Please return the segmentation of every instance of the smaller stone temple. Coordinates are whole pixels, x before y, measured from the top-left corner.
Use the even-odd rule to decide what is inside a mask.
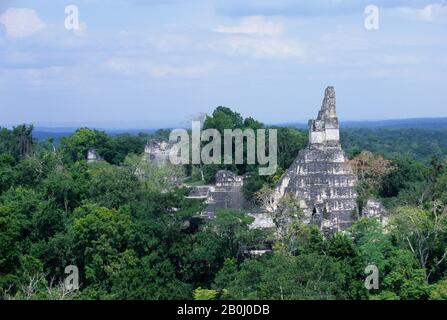
[[[98,161],[102,161],[103,159],[98,153],[95,148],[90,148],[87,153],[87,162],[90,163]]]
[[[170,163],[169,155],[174,145],[174,143],[167,142],[165,141],[151,140],[146,144],[144,154],[145,152],[145,158],[151,163],[157,165],[164,165]]]
[[[316,119],[309,121],[309,143],[307,147],[300,151],[295,161],[280,181],[275,190],[275,201],[278,202],[286,194],[290,193],[297,197],[306,216],[307,222],[317,224],[324,233],[331,233],[348,228],[355,221],[358,212],[356,186],[357,178],[348,164],[346,156],[340,144],[339,123],[336,111],[336,102],[335,91],[333,87],[328,87],[325,91],[323,103]]]
[[[247,176],[239,176],[230,171],[225,170],[221,170],[216,173],[216,181],[215,185],[195,187],[191,192],[188,198],[204,200],[206,204],[206,208],[202,214],[209,218],[213,218],[217,209],[229,208],[239,210],[243,209],[246,203],[241,189]]]

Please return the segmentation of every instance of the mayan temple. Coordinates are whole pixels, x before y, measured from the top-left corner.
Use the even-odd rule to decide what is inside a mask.
[[[352,224],[356,216],[357,209],[356,178],[347,162],[347,158],[340,144],[339,123],[336,111],[336,104],[335,91],[333,87],[328,87],[325,92],[323,103],[316,120],[309,120],[309,143],[307,147],[299,152],[298,156],[276,187],[275,193],[278,200],[288,193],[292,193],[301,201],[301,205],[306,215],[307,222],[316,223],[325,234],[331,234],[339,230],[344,230]]]

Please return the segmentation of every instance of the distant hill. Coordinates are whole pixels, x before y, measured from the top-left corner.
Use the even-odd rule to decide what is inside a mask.
[[[447,118],[415,118],[413,119],[399,119],[393,120],[371,121],[348,121],[340,123],[346,128],[397,128],[395,129],[404,128],[431,129],[447,129]]]
[[[413,119],[401,119],[389,120],[367,121],[342,121],[341,124],[342,129],[377,129],[381,128],[396,129],[408,128],[436,130],[443,130],[447,129],[447,118],[415,118]],[[34,128],[33,134],[36,139],[43,140],[52,137],[57,140],[64,136],[68,136],[78,129],[78,127],[38,127],[40,126]],[[135,135],[141,132],[151,134],[155,133],[157,129],[125,129],[103,128],[96,128],[98,129],[112,135],[116,135],[124,133]],[[307,123],[282,123],[276,125],[284,127],[293,127],[303,129],[307,129]]]
[[[411,119],[399,119],[389,120],[367,121],[341,121],[341,128],[392,128],[396,129],[403,128],[431,129],[435,130],[442,129],[447,129],[447,118],[415,118]],[[307,123],[284,123],[279,126],[286,126],[307,129]]]
[[[56,141],[63,137],[68,136],[74,133],[79,127],[35,127],[33,131],[33,137],[39,140],[43,140],[53,137]],[[155,133],[158,129],[114,129],[94,128],[105,132],[111,135],[117,135],[127,133],[132,135],[136,135],[141,132],[149,134]]]

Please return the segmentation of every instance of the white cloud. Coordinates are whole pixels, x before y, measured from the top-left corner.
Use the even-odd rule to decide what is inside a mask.
[[[272,22],[267,20],[261,16],[250,16],[242,19],[238,25],[234,26],[226,26],[220,25],[212,30],[219,33],[232,34],[256,35],[259,36],[279,36],[283,34],[285,30],[284,26],[280,23]]]
[[[176,77],[193,78],[205,76],[212,70],[214,69],[214,65],[204,65],[186,66],[178,67],[167,65],[149,65],[146,69],[153,77],[162,78]]]
[[[0,84],[4,81],[6,85],[10,85],[14,83],[22,84],[24,88],[30,88],[59,85],[67,85],[73,77],[73,70],[69,71],[64,67],[54,66],[48,66],[50,67],[38,68],[29,67],[31,68],[0,68]]]
[[[223,39],[218,41],[212,45],[216,51],[220,51],[233,56],[248,56],[256,58],[274,58],[281,59],[302,58],[304,54],[304,47],[299,42],[284,36],[286,29],[283,23],[269,20],[261,16],[253,16],[242,18],[238,24],[234,26],[225,26],[221,25],[213,29],[212,31],[228,35]]]
[[[17,38],[21,38],[28,37],[42,30],[46,27],[45,23],[41,20],[34,10],[25,8],[8,8],[4,13],[0,15],[0,23],[4,26],[6,33],[7,37]]]
[[[270,38],[253,38],[241,36],[235,36],[233,37],[229,37],[221,42],[220,44],[223,48],[224,52],[230,55],[238,55],[251,56],[257,58],[277,58],[281,59],[300,58],[304,56],[304,50],[302,45],[296,41],[288,39]]]
[[[381,8],[396,8],[406,6],[410,7],[425,6],[434,3],[446,2],[443,0],[354,0],[284,0],[217,0],[217,11],[222,14],[235,17],[254,15],[275,16],[296,16],[312,18],[318,16],[337,16],[349,14],[358,14],[362,12],[367,5],[373,4]]]
[[[380,54],[380,50],[376,41],[371,41],[366,32],[360,28],[350,27],[343,27],[341,26],[330,32],[322,34],[317,38],[317,37],[309,43],[308,63],[331,68],[339,66],[360,68],[371,65],[373,58]]]
[[[149,75],[155,78],[193,78],[202,77],[207,75],[217,67],[212,64],[175,66],[166,64],[155,64],[142,60],[126,58],[112,58],[106,61],[105,66],[106,69],[119,74],[131,76],[134,75]]]
[[[317,79],[323,81],[327,81],[327,79],[352,80],[361,80],[381,79],[379,80],[388,79],[400,79],[411,78],[420,76],[420,73],[413,70],[407,69],[401,69],[379,68],[375,68],[353,69],[348,69],[338,70],[337,72],[325,73],[321,73],[309,74],[309,79]]]
[[[389,9],[389,13],[393,16],[396,16],[400,18],[409,20],[418,21],[432,22],[443,21],[447,19],[447,5],[443,4],[430,4],[422,8],[408,7],[402,7],[391,9]]]

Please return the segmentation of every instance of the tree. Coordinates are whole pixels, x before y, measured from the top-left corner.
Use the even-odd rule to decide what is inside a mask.
[[[146,161],[143,157],[133,154],[127,156],[124,162],[124,166],[128,167],[130,171],[134,173],[144,185],[149,190],[156,192],[163,192],[174,189],[185,177],[185,171],[183,166],[175,165],[168,163],[162,166],[156,165]]]
[[[359,251],[360,256],[364,265],[366,266],[372,264],[378,267],[381,273],[383,273],[388,263],[387,258],[389,253],[393,248],[389,235],[385,233],[382,226],[376,219],[366,218],[361,218],[351,227],[350,232]]]
[[[278,166],[286,171],[290,167],[294,160],[297,158],[299,151],[305,148],[308,142],[308,138],[306,134],[302,131],[297,129],[291,128],[278,128],[274,127],[274,129],[277,129],[278,135]]]
[[[401,191],[409,188],[416,183],[424,182],[427,178],[428,174],[428,168],[420,163],[408,157],[397,157],[392,160],[393,162],[393,169],[384,176],[383,177],[380,188],[380,195],[384,197],[396,197]]]
[[[32,149],[33,141],[32,135],[33,129],[33,125],[28,126],[24,124],[13,128],[12,133],[14,140],[14,153],[20,157],[23,157],[31,153]]]
[[[348,162],[351,167],[358,178],[358,187],[360,202],[369,195],[377,195],[382,182],[383,177],[393,170],[392,162],[379,155],[375,155],[371,152],[367,151],[363,151]]]
[[[108,149],[108,145],[110,142],[110,138],[103,132],[97,130],[93,130],[88,128],[79,128],[75,133],[68,137],[63,137],[61,140],[62,149],[67,159],[71,160],[73,162],[86,159],[88,150],[91,148],[95,148],[100,155],[102,155],[106,153]]]
[[[343,263],[343,267],[345,279],[343,294],[349,299],[364,299],[367,295],[364,285],[364,271],[366,266],[362,260],[360,253],[352,237],[346,233],[338,232],[325,243],[324,253],[334,258],[341,263]]]
[[[423,163],[429,163],[433,156],[445,157],[447,149],[445,131],[440,129],[431,127],[430,129],[424,128],[347,128],[341,130],[341,141],[345,150],[349,151],[366,150],[389,157],[398,157],[407,156]]]
[[[244,121],[242,117],[239,113],[233,112],[230,108],[219,106],[214,111],[211,116],[207,116],[204,122],[203,127],[204,130],[209,129],[217,129],[222,135],[225,129],[231,129],[242,128]]]
[[[226,288],[231,282],[235,280],[238,270],[238,266],[236,258],[226,258],[223,265],[216,273],[212,286],[212,288],[220,293],[220,298],[225,299],[227,298],[228,292]]]
[[[447,205],[447,165],[445,162],[444,165],[438,165],[438,170],[435,168],[432,169],[432,171],[440,171],[438,173],[432,174],[433,178],[432,179],[434,185],[433,188],[433,199],[437,200],[441,202],[445,205]]]
[[[104,296],[110,299],[119,300],[165,300],[169,299],[178,300],[192,299],[192,285],[181,281],[177,278],[174,265],[169,260],[160,250],[155,250],[140,259],[136,258],[132,252],[126,252],[122,254],[110,278],[111,286],[109,292],[104,294],[100,291],[92,291],[86,293],[94,296],[97,295],[99,299]]]
[[[324,239],[322,233],[316,225],[312,224],[301,223],[300,221],[296,221],[287,225],[279,238],[277,232],[273,250],[285,255],[289,255],[298,256],[302,254],[306,254],[315,253],[319,254],[324,253],[325,245]]]
[[[412,252],[420,267],[425,273],[425,280],[428,281],[432,273],[440,266],[447,256],[447,249],[445,243],[440,241],[447,230],[447,207],[440,206],[440,203],[434,203],[431,212],[422,208],[404,207],[396,209],[393,217],[390,223],[390,228],[392,233],[402,246],[407,248]]]
[[[277,207],[277,202],[275,196],[275,190],[265,185],[264,185],[261,189],[254,194],[254,198],[256,201],[256,203],[260,204],[261,208],[267,212],[272,213],[276,211]]]
[[[272,220],[276,228],[275,230],[275,234],[278,241],[279,248],[287,254],[293,254],[296,249],[296,241],[297,231],[300,227],[302,221],[305,216],[301,206],[300,200],[293,194],[289,193],[286,194],[278,200],[274,190],[265,186],[255,194],[256,201],[261,204],[261,208],[265,211]]]
[[[234,275],[231,280],[222,291],[225,293],[225,297],[231,299],[280,300],[289,300],[316,299],[321,300],[343,298],[343,293],[344,277],[342,269],[342,265],[330,257],[316,254],[302,255],[297,257],[275,254],[272,256],[267,256],[254,260],[247,260],[242,263],[239,269]]]
[[[442,279],[444,280],[441,280],[435,284],[431,286],[430,293],[430,300],[447,300],[447,279]]]
[[[17,176],[18,174],[14,167],[15,165],[15,160],[11,155],[7,153],[2,153],[4,154],[0,154],[0,194],[4,191],[17,184]]]
[[[25,222],[25,217],[16,213],[10,208],[4,205],[0,205],[0,277],[0,289],[5,290],[12,279],[12,275],[17,267],[21,253],[20,242],[22,229]]]
[[[74,213],[75,220],[69,231],[73,239],[73,249],[77,259],[77,264],[81,270],[85,270],[85,278],[86,284],[98,284],[106,286],[110,283],[110,278],[119,266],[120,262],[124,255],[132,254],[128,249],[133,226],[129,213],[123,210],[110,209],[94,205],[85,205],[76,209]]]
[[[34,187],[38,185],[54,170],[56,166],[61,164],[58,155],[45,151],[40,153],[26,156],[17,164],[15,169],[16,171],[15,184],[23,186]]]
[[[11,130],[4,128],[0,128],[0,153],[7,153],[11,155],[16,161],[28,155],[32,152],[32,149],[34,142],[32,135],[33,131],[33,125],[27,125],[23,124],[15,127]]]
[[[215,290],[203,289],[200,287],[198,288],[196,288],[193,293],[194,300],[213,300],[215,299],[217,295],[217,291]]]
[[[81,198],[80,191],[73,178],[70,172],[61,167],[59,167],[50,175],[42,182],[45,193],[48,197],[53,198],[59,206],[67,212],[72,210],[79,205]]]
[[[130,154],[139,154],[143,153],[145,145],[149,137],[143,134],[135,136],[128,134],[120,134],[120,135],[109,137],[109,141],[106,148],[101,155],[109,162],[113,164],[118,165],[122,164],[126,157]]]
[[[388,259],[388,266],[381,282],[380,286],[383,295],[387,292],[393,292],[398,297],[403,300],[426,299],[429,293],[429,287],[426,281],[425,270],[421,269],[411,251],[399,249],[395,249],[390,255]]]
[[[243,213],[235,210],[227,209],[217,209],[216,216],[211,222],[207,228],[218,236],[223,245],[222,246],[224,257],[239,257],[242,253],[241,249],[246,242],[249,235],[249,231],[248,226],[252,223],[254,219]]]
[[[266,205],[265,201],[270,201],[267,199],[271,196],[272,185],[265,176],[260,176],[256,173],[255,173],[249,177],[244,182],[242,189],[243,194],[245,199],[254,205]],[[264,187],[264,191],[257,196],[256,193],[263,189]],[[262,196],[263,199],[258,198]],[[268,198],[264,198],[265,195]]]
[[[134,200],[138,197],[139,186],[139,182],[134,173],[124,168],[118,168],[103,162],[99,162],[97,163],[92,163],[89,167],[89,173],[91,177],[89,188],[89,197],[90,201],[109,208],[117,208],[126,204]]]

